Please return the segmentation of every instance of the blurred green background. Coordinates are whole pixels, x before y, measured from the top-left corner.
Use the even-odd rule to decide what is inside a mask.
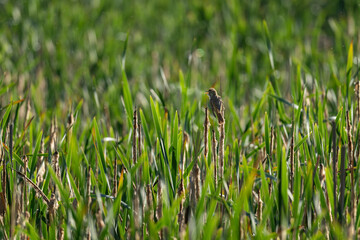
[[[2,82],[15,84],[7,96],[13,100],[26,96],[31,82],[31,94],[38,114],[61,105],[64,113],[69,109],[68,103],[76,103],[83,98],[85,116],[92,116],[105,108],[110,109],[110,113],[117,112],[120,105],[122,55],[127,34],[126,72],[136,105],[145,106],[151,89],[155,91],[165,105],[170,104],[179,110],[179,71],[183,70],[190,92],[190,100],[203,98],[203,92],[213,85],[220,91],[224,99],[228,96],[238,108],[260,98],[265,88],[265,84],[270,75],[274,76],[284,97],[291,99],[291,91],[296,91],[291,85],[299,65],[304,71],[303,76],[310,88],[315,83],[327,89],[334,89],[335,95],[339,84],[346,76],[345,70],[348,46],[354,41],[354,57],[358,59],[359,44],[360,1],[317,1],[305,0],[283,1],[118,1],[101,0],[85,1],[7,1],[1,0],[0,5],[0,68]],[[274,62],[274,69],[270,64],[265,31],[263,21],[267,22]],[[122,121],[121,116],[111,116],[113,121]]]

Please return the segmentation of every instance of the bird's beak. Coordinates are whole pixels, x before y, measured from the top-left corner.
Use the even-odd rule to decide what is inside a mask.
[[[208,95],[209,93],[209,91],[207,91],[204,93]]]

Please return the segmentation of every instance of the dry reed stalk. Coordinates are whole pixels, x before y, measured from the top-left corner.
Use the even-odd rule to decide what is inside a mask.
[[[156,214],[156,220],[159,221],[162,216],[162,184],[160,179],[159,178],[158,185],[157,199]],[[163,230],[161,229],[159,233],[159,239],[164,239],[163,236]]]
[[[350,209],[351,223],[351,227],[354,227],[356,215],[355,214],[356,210],[355,201],[355,196],[354,177],[354,157],[353,148],[352,137],[350,120],[349,115],[349,111],[346,111],[347,132],[348,138],[348,150],[349,166],[351,174],[351,205]]]
[[[337,206],[337,166],[337,153],[336,134],[336,123],[334,122],[332,122],[332,148],[333,156],[332,160],[333,174],[333,190],[334,208],[334,219],[337,219],[337,210],[336,212]]]
[[[96,219],[96,221],[99,232],[103,231],[102,230],[105,226],[105,224],[103,220],[102,212],[100,206],[99,206],[97,211],[95,215]]]
[[[210,124],[209,119],[209,112],[207,107],[205,108],[205,112],[204,129],[204,155],[205,161],[206,161],[208,154],[208,132]]]
[[[153,197],[151,188],[151,184],[147,184],[146,187],[146,206],[148,211],[149,209],[150,213],[150,220],[153,220],[153,210],[152,212],[153,206],[152,208],[153,204]]]
[[[270,155],[269,157],[271,162],[272,158],[273,147],[274,141],[274,130],[273,126],[271,126],[270,137]]]
[[[274,145],[275,141],[274,128],[275,127],[271,126],[270,137],[270,151],[269,162],[268,160],[269,164],[269,170],[271,170],[272,166],[272,162],[273,156],[272,158],[273,149],[276,147]],[[272,193],[272,189],[273,183],[272,181],[269,181],[269,197],[270,197]]]
[[[142,144],[143,138],[142,140],[141,124],[141,120],[142,119],[138,118],[138,129],[137,127],[138,131],[138,156],[141,156],[142,152]]]
[[[57,122],[56,118],[53,118],[52,123],[51,121],[50,132],[50,142],[49,140],[50,144],[49,146],[50,148],[50,152],[53,153],[55,151],[57,142]]]
[[[136,175],[135,178],[134,190],[133,201],[133,206],[135,214],[134,215],[134,221],[136,232],[140,231],[139,230],[141,218],[140,209],[139,190],[138,175]],[[132,148],[133,164],[134,166],[137,162],[138,153],[137,152],[137,130],[138,126],[137,115],[137,111],[136,106],[133,115],[133,131]]]
[[[257,216],[258,221],[261,222],[262,220],[262,215],[263,201],[261,199],[261,190],[259,187],[258,192],[258,201]]]
[[[3,151],[3,146],[1,142],[0,143],[0,163],[1,163],[3,168],[2,171],[1,177],[2,191],[0,194],[0,216],[2,217],[5,215],[6,211],[6,179],[7,175],[6,170],[6,162],[4,158]],[[1,136],[0,138],[1,140]]]
[[[200,196],[200,170],[198,164],[199,159],[197,159],[193,167],[192,172],[192,179],[193,183],[191,186],[193,199],[192,197],[192,204],[194,210],[197,202]]]
[[[134,225],[136,232],[136,234],[139,230],[141,219],[140,207],[139,194],[139,190],[137,186],[138,185],[133,184],[134,192],[133,197],[133,201],[134,219]]]
[[[184,169],[186,161],[186,152],[188,148],[189,136],[184,130],[183,135],[183,142],[181,151],[180,168],[180,182],[177,193],[179,198],[181,199],[180,204],[178,216],[179,231],[181,235],[184,230],[185,220],[185,209],[184,211],[185,196],[184,181],[183,177]]]
[[[225,122],[225,117],[224,119],[224,123],[219,125],[219,177],[221,182],[223,180],[224,170],[224,152],[225,134],[225,126],[224,128]]]
[[[133,164],[135,165],[137,161],[137,148],[136,144],[137,132],[137,112],[136,108],[135,108],[133,116],[133,137],[132,148]]]
[[[217,157],[216,152],[217,142],[215,136],[215,132],[216,131],[212,130],[212,160],[214,164],[214,176],[215,186],[217,186]]]
[[[26,107],[24,121],[23,125],[23,129],[26,129],[27,122],[30,118],[31,106],[30,99],[29,95],[26,100]]]
[[[356,112],[358,123],[359,125],[360,121],[360,88],[359,90],[360,83],[358,80],[355,84],[355,92],[357,103]],[[356,153],[356,159],[360,158],[359,157],[360,149],[360,135],[357,137],[359,138],[358,141],[358,149]]]
[[[58,179],[61,181],[59,161],[59,154],[56,150],[52,156],[52,167]],[[55,195],[56,199],[56,204],[59,199],[60,201],[60,193],[59,189],[56,186],[55,182],[52,180],[51,182],[51,186],[52,190]]]
[[[145,222],[146,232],[147,237],[150,231],[150,227],[149,222],[152,222],[153,220],[154,213],[153,210],[153,197],[151,188],[151,184],[147,184],[146,187],[145,191],[146,197],[146,204],[143,205],[145,205],[144,214],[146,211],[149,217],[149,221],[147,222]]]
[[[184,171],[184,170],[186,163],[186,152],[188,151],[189,143],[189,135],[185,130],[183,133],[183,142],[181,151],[180,166],[181,173],[185,172]]]
[[[27,202],[27,184],[25,180],[23,183],[23,190],[21,194],[22,195],[21,198],[21,204],[23,213],[25,214],[26,210]],[[26,156],[25,154],[23,158],[24,166],[24,175],[26,176],[28,161],[27,157]]]
[[[183,178],[181,177],[179,186],[178,191],[177,193],[179,198],[181,199],[180,204],[178,216],[179,231],[181,234],[183,230],[184,220],[184,205],[185,199]]]
[[[292,123],[292,130],[290,146],[290,190],[293,195],[294,176],[294,170],[295,172],[294,165],[294,130],[295,132],[294,124],[294,120]]]
[[[72,134],[72,128],[74,124],[74,117],[72,112],[71,111],[68,117],[67,123],[68,137],[70,138]]]
[[[114,164],[114,170],[113,183],[114,187],[113,185],[113,194],[116,198],[117,194],[118,183],[117,181],[118,177],[117,168],[117,159],[115,159]]]
[[[53,194],[52,192],[51,197],[49,201],[48,208],[48,217],[49,215],[48,222],[48,229],[54,220],[55,215],[55,211],[57,208],[58,207],[56,197],[54,192]]]
[[[59,180],[61,180],[60,173],[59,158],[59,154],[56,150],[52,156],[52,166],[55,173]]]
[[[70,112],[70,114],[68,116],[66,130],[67,128],[67,139],[66,137],[67,145],[66,143],[67,148],[71,148],[70,147],[69,145],[71,140],[73,128],[74,122],[74,117],[72,112]]]
[[[91,170],[90,165],[89,165],[87,173],[86,184],[87,203],[87,208],[88,216],[90,216],[91,204],[91,197],[90,193],[91,189],[91,183],[90,172]],[[86,235],[86,239],[89,240],[91,239],[91,234],[90,230],[89,221],[88,222],[88,226]]]
[[[142,143],[143,139],[141,130],[141,119],[138,117],[137,116],[138,120],[137,128],[138,136],[138,145],[137,145],[138,147],[137,151],[138,157],[140,157],[142,153]],[[140,183],[140,179],[142,175],[142,165],[141,167],[140,165],[138,174],[139,176],[139,181]]]
[[[228,186],[231,186],[232,184],[233,179],[232,178],[232,172],[233,174],[232,165],[232,153],[230,149],[229,160],[229,165],[230,173]]]
[[[45,173],[45,165],[44,158],[45,157],[41,156],[39,157],[39,161],[37,161],[37,170],[36,183],[40,185],[43,182]],[[44,142],[42,137],[41,141],[41,145],[40,152],[41,154],[45,153],[44,150]]]
[[[239,226],[240,234],[239,232],[240,239],[245,239],[246,233],[246,215],[244,213],[240,213],[241,217],[240,215],[240,221],[239,225],[241,226]]]
[[[340,203],[339,210],[339,221],[341,225],[343,222],[344,205],[345,195],[345,183],[346,175],[345,162],[346,148],[343,144],[343,146],[341,146],[341,156],[340,175],[340,194],[339,205]]]
[[[64,228],[62,227],[62,223],[60,223],[59,226],[58,234],[58,238],[56,239],[60,240],[63,240],[64,238]],[[63,220],[60,221],[63,222]]]
[[[17,191],[17,178],[14,178],[13,181],[13,188],[11,206],[10,210],[11,208],[10,214],[11,212],[10,223],[10,238],[14,238],[15,222],[17,218],[16,215],[16,211]],[[14,166],[12,162],[13,142],[13,123],[10,123],[9,128],[9,142],[8,142],[10,157],[10,161],[13,168]]]

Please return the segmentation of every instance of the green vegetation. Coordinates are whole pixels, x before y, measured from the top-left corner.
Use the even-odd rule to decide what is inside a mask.
[[[0,239],[130,239],[182,238],[187,239],[294,238],[355,238],[360,224],[359,182],[360,124],[359,62],[360,42],[360,2],[348,0],[242,1],[118,1],[102,0],[82,1],[0,0],[0,181]],[[213,86],[222,97],[225,107],[225,125],[221,125],[206,109],[209,100],[204,92]]]

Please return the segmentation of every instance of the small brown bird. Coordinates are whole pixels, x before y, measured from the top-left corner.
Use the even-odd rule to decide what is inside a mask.
[[[224,115],[223,117],[224,106],[221,98],[217,93],[217,92],[214,88],[210,88],[209,90],[205,92],[209,96],[210,104],[211,109],[214,116],[215,117],[217,117],[219,125],[224,123]]]

